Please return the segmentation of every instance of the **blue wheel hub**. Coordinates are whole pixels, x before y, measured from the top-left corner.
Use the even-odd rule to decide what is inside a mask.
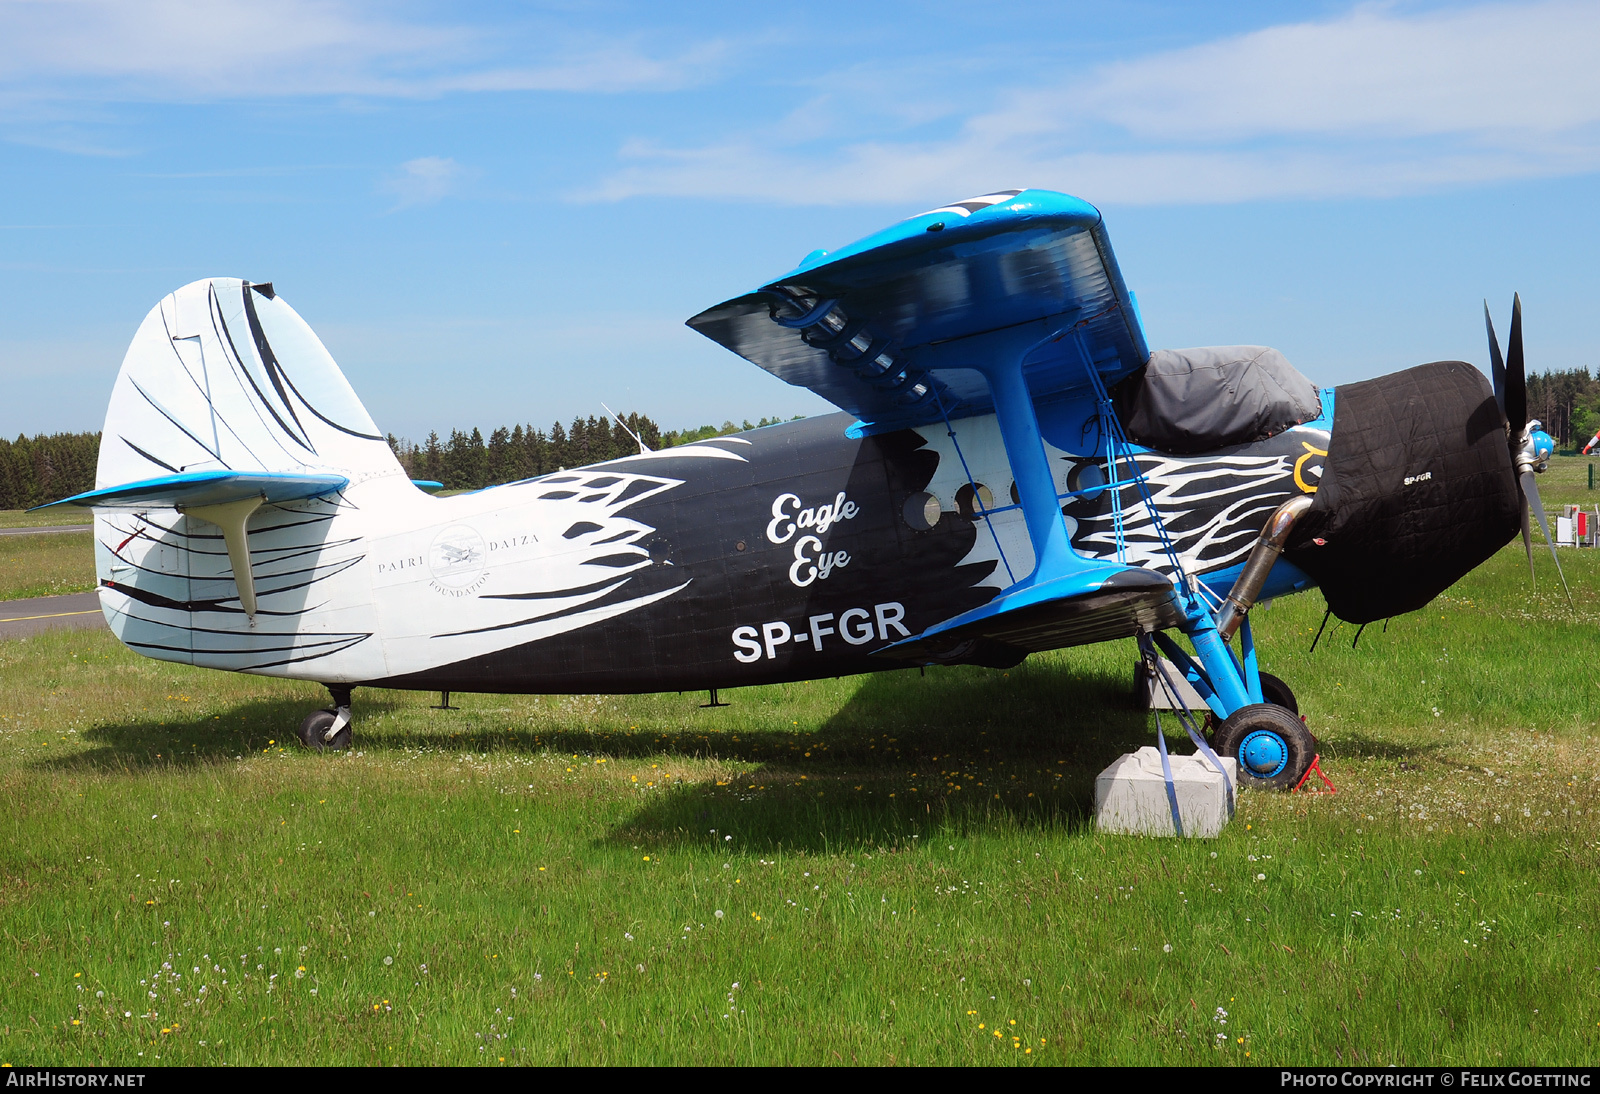
[[[1257,730],[1250,733],[1239,743],[1239,760],[1249,774],[1255,777],[1266,779],[1274,777],[1286,768],[1289,757],[1288,743],[1279,734],[1264,730]]]

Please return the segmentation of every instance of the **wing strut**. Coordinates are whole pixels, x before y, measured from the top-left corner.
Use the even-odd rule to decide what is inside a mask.
[[[178,508],[187,515],[213,524],[222,530],[241,605],[253,628],[257,609],[246,526],[250,517],[265,500],[263,495],[218,504]]]

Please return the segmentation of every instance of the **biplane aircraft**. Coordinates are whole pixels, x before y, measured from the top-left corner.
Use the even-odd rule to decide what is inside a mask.
[[[1258,668],[1248,613],[1258,601],[1319,585],[1337,616],[1359,624],[1419,608],[1513,538],[1551,443],[1527,418],[1519,308],[1503,366],[1490,327],[1495,384],[1466,362],[1437,362],[1373,380],[1319,390],[1275,350],[1251,346],[1150,351],[1098,210],[1078,198],[1041,190],[1004,190],[921,213],[833,253],[815,251],[790,273],[690,318],[689,326],[778,377],[817,392],[843,411],[442,498],[414,486],[319,339],[269,285],[217,277],[170,294],[145,317],[122,364],[104,425],[95,490],[57,503],[93,508],[100,598],[112,631],[139,654],[199,666],[322,682],[334,701],[299,727],[310,748],[349,747],[352,691],[364,687],[499,693],[607,693],[720,689],[933,664],[1012,665],[1033,652],[1130,637],[1181,671],[1210,707],[1216,750],[1238,757],[1245,785],[1293,786],[1312,760],[1313,741],[1288,687]]]

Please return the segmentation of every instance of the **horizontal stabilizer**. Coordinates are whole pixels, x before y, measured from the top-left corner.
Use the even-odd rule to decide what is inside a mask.
[[[270,504],[325,496],[346,488],[349,480],[341,475],[317,473],[201,471],[161,477],[94,490],[34,508],[71,505],[87,508],[118,510],[153,508],[191,509],[253,499]]]
[[[152,508],[173,508],[221,528],[243,608],[253,627],[257,608],[248,542],[248,520],[262,504],[303,500],[333,494],[348,485],[348,478],[335,474],[202,471],[163,477],[94,490],[36,508],[71,505],[100,510],[140,510]]]

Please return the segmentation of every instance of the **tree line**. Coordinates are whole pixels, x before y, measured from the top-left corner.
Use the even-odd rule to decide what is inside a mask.
[[[1587,367],[1529,375],[1527,380],[1529,417],[1542,420],[1545,431],[1555,439],[1558,450],[1582,448],[1600,427],[1600,378],[1592,377]]]
[[[11,510],[28,508],[93,489],[100,434],[86,432],[39,435],[32,438],[19,435],[14,442],[0,439],[0,509]]]
[[[420,445],[390,434],[388,443],[411,478],[442,482],[447,489],[477,489],[625,456],[639,451],[631,431],[652,451],[776,423],[779,417],[664,432],[647,416],[631,413],[622,418],[627,428],[601,416],[575,417],[568,426],[558,421],[547,430],[525,425],[496,428],[485,439],[480,429],[454,430],[443,440],[435,431]],[[17,437],[14,441],[0,440],[0,509],[24,509],[93,489],[100,434],[87,432]],[[1600,380],[1585,367],[1531,374],[1528,378],[1528,414],[1541,420],[1561,451],[1581,448],[1600,427]]]
[[[411,478],[441,482],[449,489],[476,489],[622,457],[639,452],[633,433],[652,451],[780,422],[780,418],[702,426],[694,429],[662,431],[652,419],[634,412],[621,418],[627,429],[606,418],[576,417],[567,427],[556,421],[548,431],[525,425],[494,429],[486,442],[480,430],[453,430],[445,441],[434,431],[422,446],[389,434],[388,443]],[[0,438],[0,510],[25,509],[94,489],[100,437],[99,432],[19,435],[13,442]]]
[[[402,466],[413,479],[441,482],[449,490],[478,489],[637,454],[641,443],[652,451],[778,423],[782,418],[762,418],[758,423],[725,421],[721,427],[708,425],[686,430],[662,431],[651,418],[632,412],[616,422],[604,417],[575,417],[568,427],[557,420],[548,431],[529,425],[495,428],[486,440],[477,427],[468,432],[454,430],[443,441],[435,431],[420,445],[390,433],[388,440]]]

